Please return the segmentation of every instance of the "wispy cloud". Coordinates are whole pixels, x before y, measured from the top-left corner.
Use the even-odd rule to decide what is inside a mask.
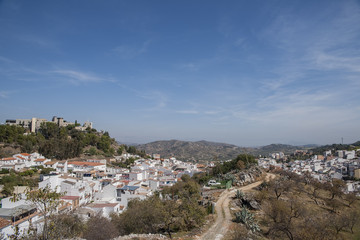
[[[132,90],[137,93],[135,94],[148,102],[146,103],[150,103],[149,102],[154,105],[150,107],[144,110],[148,111],[157,111],[162,109],[166,107],[168,102],[168,97],[162,92],[158,90],[150,90],[143,92],[141,92],[137,90]]]
[[[0,60],[7,63],[7,68],[0,68],[0,75],[13,80],[24,81],[28,82],[51,81],[57,81],[66,82],[77,85],[82,84],[88,83],[109,82],[116,82],[116,80],[111,77],[101,76],[98,74],[87,72],[81,70],[68,68],[65,69],[52,67],[56,69],[54,71],[50,68],[36,68],[25,66],[21,63],[12,60],[4,57],[0,56]]]
[[[67,78],[65,79],[75,84],[84,83],[99,82],[112,80],[110,79],[99,77],[94,74],[88,73],[72,70],[56,70],[49,73],[54,74]]]
[[[35,35],[31,35],[29,34],[27,35],[20,35],[16,36],[16,38],[24,42],[26,42],[32,45],[47,49],[55,50],[56,52],[60,52],[59,43],[54,40],[48,38],[44,36]]]
[[[122,58],[127,59],[131,59],[143,54],[147,52],[148,48],[151,43],[151,40],[148,40],[144,42],[139,46],[129,45],[121,45],[114,48],[113,51],[117,54]]]
[[[178,65],[179,68],[182,69],[190,71],[195,71],[199,70],[199,65],[195,63],[193,63],[189,62],[191,63],[186,63]]]
[[[199,114],[199,111],[195,110],[179,110],[177,111],[176,112],[176,113],[183,114]]]
[[[317,67],[329,70],[344,70],[352,72],[360,72],[360,57],[354,57],[347,55],[343,56],[342,54],[332,54],[324,52],[320,52],[318,53],[314,53],[313,58],[313,60]]]
[[[14,61],[8,58],[1,56],[0,57],[0,61],[7,63],[13,63]]]
[[[5,91],[0,91],[0,98],[8,98],[9,92]]]

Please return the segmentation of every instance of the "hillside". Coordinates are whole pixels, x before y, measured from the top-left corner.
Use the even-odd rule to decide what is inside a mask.
[[[168,158],[173,156],[180,160],[195,160],[202,161],[223,160],[227,160],[235,158],[238,155],[242,153],[248,153],[256,156],[259,155],[267,156],[270,153],[277,152],[281,151],[285,153],[291,153],[298,149],[303,149],[304,147],[295,146],[280,144],[273,144],[261,147],[255,148],[249,148],[241,147],[234,145],[230,144],[213,142],[204,141],[190,142],[192,141],[169,140],[167,141],[157,141],[136,146],[138,149],[143,150],[148,154],[157,153],[161,155],[161,157]]]
[[[302,239],[306,240],[321,239],[325,240],[346,239],[360,239],[360,202],[355,193],[344,194],[343,190],[346,185],[344,181],[333,179],[332,184],[319,182],[315,179],[280,170],[276,170],[273,175],[275,178],[250,191],[237,192],[231,200],[230,206],[233,222],[231,228],[233,232],[229,231],[225,239]]]
[[[290,154],[294,152],[296,150],[304,149],[304,147],[302,146],[295,146],[283,144],[272,144],[268,145],[252,149],[251,153],[252,152],[255,155],[259,155],[266,156],[270,153],[278,152],[282,152],[286,154]]]
[[[360,146],[360,141],[357,141],[357,142],[350,144],[336,144],[320,146],[311,149],[314,153],[315,154],[323,154],[324,150],[325,151],[331,150],[333,153],[337,151],[338,150],[354,150],[359,148]]]
[[[153,153],[157,153],[161,155],[161,157],[167,158],[175,156],[177,159],[190,161],[195,160],[201,161],[208,160],[226,160],[234,158],[239,154],[244,152],[244,149],[234,145],[222,143],[209,142],[205,141],[199,141],[195,142],[175,140],[170,140],[168,141],[158,141],[140,145],[136,147],[141,150],[145,150],[145,152],[149,154]]]
[[[24,152],[38,152],[48,158],[57,159],[59,160],[79,157],[83,154],[91,155],[100,154],[106,156],[111,156],[115,153],[117,145],[114,139],[110,137],[109,133],[105,132],[99,132],[94,129],[87,129],[86,131],[82,131],[75,129],[75,125],[69,125],[66,127],[60,127],[54,123],[48,122],[41,125],[41,126],[37,133],[30,133],[24,128],[20,126],[0,125],[0,158],[4,157],[8,157],[15,153]]]

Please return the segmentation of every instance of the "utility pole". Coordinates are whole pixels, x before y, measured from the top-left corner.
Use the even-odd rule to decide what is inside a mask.
[[[341,138],[342,142],[342,146],[343,144],[343,137]]]

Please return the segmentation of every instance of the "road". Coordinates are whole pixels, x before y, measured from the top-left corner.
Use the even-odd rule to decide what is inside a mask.
[[[221,194],[216,204],[215,208],[217,215],[216,221],[214,223],[209,229],[200,236],[200,239],[205,240],[220,240],[224,237],[228,230],[232,222],[232,218],[229,207],[229,203],[232,196],[233,197],[236,190],[247,191],[260,185],[263,181],[257,181],[257,182],[238,188],[234,189],[230,191],[226,190]],[[275,175],[271,174],[267,174],[266,179],[275,177]]]

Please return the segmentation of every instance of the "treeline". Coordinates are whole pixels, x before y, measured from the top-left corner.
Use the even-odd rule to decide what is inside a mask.
[[[115,139],[111,138],[108,132],[102,133],[97,132],[96,129],[86,129],[86,131],[80,131],[75,129],[75,125],[70,125],[66,127],[58,127],[58,125],[50,122],[43,123],[37,133],[33,133],[23,134],[26,132],[24,128],[19,126],[0,125],[0,142],[8,144],[12,144],[20,147],[22,152],[34,152],[36,151],[48,158],[65,159],[77,157],[83,152],[86,146],[91,146],[102,152],[106,156],[111,156],[115,153],[115,149],[111,146],[115,143]]]
[[[228,173],[233,170],[243,170],[255,164],[257,164],[257,161],[253,155],[247,154],[240,154],[234,159],[233,160],[221,163],[217,163],[215,167],[212,169],[211,174],[215,176],[219,174],[224,174]]]

